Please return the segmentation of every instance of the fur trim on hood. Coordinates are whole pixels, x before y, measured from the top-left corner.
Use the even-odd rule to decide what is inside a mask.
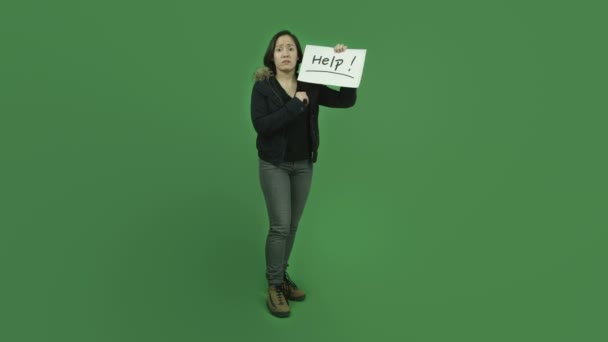
[[[254,76],[255,80],[258,81],[265,80],[273,76],[274,76],[274,74],[270,68],[264,66],[264,67],[259,68],[255,73]]]

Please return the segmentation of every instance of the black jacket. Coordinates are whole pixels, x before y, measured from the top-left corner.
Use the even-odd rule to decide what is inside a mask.
[[[260,158],[271,163],[278,164],[283,161],[287,144],[286,126],[305,110],[304,103],[295,97],[285,103],[281,97],[279,90],[280,85],[274,76],[266,75],[258,78],[253,87],[251,99],[251,116],[254,127],[257,133],[256,147]],[[318,123],[319,105],[335,108],[347,108],[353,106],[356,101],[356,89],[343,87],[338,92],[324,85],[298,82],[298,91],[305,91],[309,97],[310,115],[311,153],[310,160],[316,163],[320,141]]]

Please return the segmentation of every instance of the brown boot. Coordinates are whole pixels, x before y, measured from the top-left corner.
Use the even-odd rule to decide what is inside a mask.
[[[285,296],[281,285],[271,285],[268,290],[267,306],[271,314],[277,317],[288,317],[290,314],[290,309],[287,300]]]
[[[289,300],[298,301],[302,301],[305,299],[306,295],[304,291],[298,288],[296,284],[290,279],[289,275],[285,271],[284,281],[282,285],[283,291]]]

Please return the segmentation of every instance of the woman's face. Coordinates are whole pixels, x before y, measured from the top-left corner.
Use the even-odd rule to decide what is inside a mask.
[[[297,65],[298,58],[298,54],[296,45],[292,37],[288,35],[283,35],[278,38],[275,45],[274,54],[274,61],[277,71],[290,72],[294,70]]]

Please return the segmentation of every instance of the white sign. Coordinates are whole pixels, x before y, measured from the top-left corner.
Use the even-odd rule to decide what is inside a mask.
[[[298,80],[304,82],[354,88],[358,88],[360,83],[364,65],[366,53],[366,49],[349,49],[339,53],[335,52],[333,47],[327,47],[311,45],[306,45],[302,62],[300,66]]]

